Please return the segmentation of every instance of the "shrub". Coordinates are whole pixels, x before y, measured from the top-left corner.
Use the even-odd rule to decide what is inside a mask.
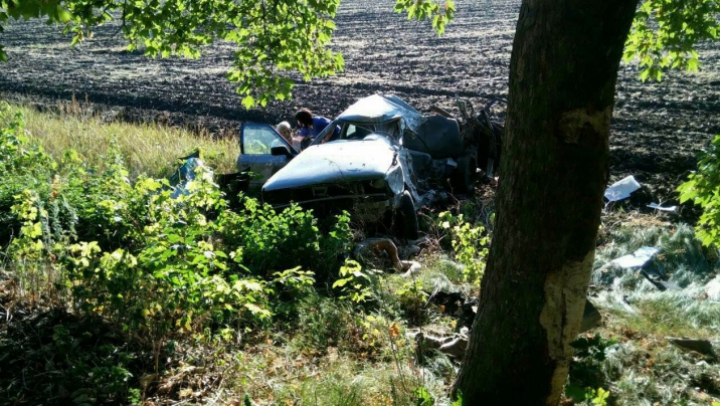
[[[484,233],[484,227],[480,225],[473,225],[464,221],[463,215],[454,216],[449,212],[442,212],[439,216],[440,227],[448,231],[451,237],[451,241],[452,247],[456,260],[464,266],[463,275],[465,281],[479,287],[484,273],[490,239],[488,235]]]
[[[209,169],[203,166],[197,168],[196,177],[185,185],[182,193],[173,190],[166,181],[141,176],[132,184],[121,156],[113,147],[108,152],[104,172],[84,165],[77,154],[68,151],[59,166],[22,133],[22,119],[18,114],[16,123],[2,130],[2,147],[8,158],[1,163],[12,177],[31,176],[43,187],[20,190],[20,181],[1,182],[6,200],[12,202],[12,219],[18,224],[19,234],[5,251],[11,271],[28,297],[51,296],[70,303],[76,314],[99,316],[139,339],[149,339],[157,349],[171,336],[195,332],[224,323],[251,326],[266,322],[276,311],[287,317],[295,313],[295,298],[304,294],[315,281],[313,272],[301,270],[317,268],[327,276],[338,269],[351,241],[348,215],[339,216],[324,234],[320,232],[313,214],[294,207],[279,213],[247,197],[242,213],[231,212]]]
[[[297,206],[292,206],[282,211],[277,212],[268,205],[263,205],[253,199],[245,198],[244,203],[244,210],[239,213],[224,211],[218,221],[222,224],[222,235],[225,245],[236,248],[242,253],[243,263],[251,272],[262,275],[268,275],[272,272],[287,268],[287,264],[298,265],[305,269],[311,269],[316,273],[318,281],[326,281],[336,273],[351,250],[352,237],[348,213],[338,216],[329,226],[329,230],[322,230],[312,212],[302,210]]]
[[[691,201],[702,208],[703,212],[696,228],[697,235],[705,246],[711,245],[720,246],[720,136],[716,136],[708,149],[701,154],[698,164],[698,170],[688,176],[688,181],[679,186],[680,198],[681,203]]]
[[[49,190],[51,174],[57,166],[49,155],[45,154],[44,150],[31,139],[25,128],[24,116],[19,112],[15,111],[6,103],[0,101],[0,123],[6,123],[0,127],[0,173],[2,177],[0,181],[0,245],[6,245],[10,238],[17,235],[20,225],[16,215],[10,211],[14,203],[14,196],[26,189],[31,188],[46,196]]]

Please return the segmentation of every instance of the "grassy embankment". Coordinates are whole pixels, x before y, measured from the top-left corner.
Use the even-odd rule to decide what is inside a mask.
[[[134,124],[119,122],[106,123],[99,117],[84,118],[71,115],[62,115],[36,111],[31,108],[21,108],[24,114],[27,130],[38,140],[46,151],[57,160],[61,159],[64,152],[69,149],[77,151],[88,164],[102,167],[105,163],[101,161],[111,143],[115,142],[122,154],[132,180],[142,173],[155,177],[164,177],[176,164],[176,160],[198,148],[202,151],[204,160],[219,173],[228,173],[234,171],[239,150],[237,138],[214,139],[207,134],[196,134],[184,129],[167,127],[155,124]]]

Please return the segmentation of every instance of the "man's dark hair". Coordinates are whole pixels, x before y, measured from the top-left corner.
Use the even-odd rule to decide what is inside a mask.
[[[303,108],[298,111],[295,115],[296,120],[299,121],[302,125],[306,126],[310,126],[313,124],[312,119],[312,115],[311,111],[306,108]]]

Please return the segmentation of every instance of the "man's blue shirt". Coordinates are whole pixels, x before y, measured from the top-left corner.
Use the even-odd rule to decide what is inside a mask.
[[[304,137],[308,136],[313,139],[327,127],[331,122],[331,121],[324,117],[317,116],[312,118],[313,124],[313,128],[306,128],[304,127],[300,129],[299,134],[300,137]],[[334,133],[330,140],[334,140],[339,136],[340,130],[339,126],[336,126]]]

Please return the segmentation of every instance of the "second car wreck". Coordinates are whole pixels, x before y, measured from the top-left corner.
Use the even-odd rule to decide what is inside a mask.
[[[347,210],[358,223],[382,225],[398,236],[410,239],[418,238],[417,210],[426,202],[425,196],[434,189],[446,187],[457,193],[471,193],[477,175],[478,149],[479,141],[466,139],[457,120],[441,115],[424,116],[396,96],[372,95],[353,104],[316,137],[309,147],[299,154],[269,126],[254,124],[243,126],[241,133],[241,148],[243,153],[238,160],[239,166],[248,167],[257,174],[256,184],[262,182],[261,195],[263,201],[281,209],[293,203],[312,209],[320,215]],[[336,125],[341,128],[339,138],[327,141]]]

